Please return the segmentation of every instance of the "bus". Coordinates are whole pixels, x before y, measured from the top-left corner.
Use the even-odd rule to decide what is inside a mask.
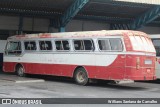
[[[107,31],[103,30],[101,31],[92,31],[76,32],[54,33],[46,33],[34,34],[18,35],[12,36],[7,39],[7,43],[4,56],[4,64],[3,68],[4,72],[15,72],[19,76],[25,76],[25,74],[35,74],[48,75],[69,77],[74,78],[77,84],[81,85],[85,85],[91,80],[96,80],[96,79],[113,81],[130,80],[156,80],[155,71],[155,66],[156,54],[155,49],[152,43],[150,38],[144,33],[139,31],[123,30],[111,30]]]
[[[151,39],[156,50],[156,54],[157,58],[156,63],[156,73],[157,79],[160,79],[160,34],[151,34],[149,35]]]
[[[3,64],[3,54],[5,49],[6,43],[8,41],[4,40],[0,40],[0,72],[2,70]]]

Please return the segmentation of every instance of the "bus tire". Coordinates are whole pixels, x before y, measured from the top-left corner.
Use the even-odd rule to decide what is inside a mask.
[[[76,69],[74,75],[75,82],[79,85],[87,85],[89,81],[87,73],[85,69],[81,67],[81,68]]]
[[[25,75],[24,68],[22,66],[18,66],[16,70],[16,74],[21,77],[24,77]]]

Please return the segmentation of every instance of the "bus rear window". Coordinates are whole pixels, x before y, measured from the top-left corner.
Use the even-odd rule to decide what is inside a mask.
[[[137,36],[139,35],[135,36],[129,36],[130,39],[132,44],[133,50],[140,51],[154,52],[155,52],[155,50],[151,41],[150,39],[149,41],[149,38],[141,36]]]

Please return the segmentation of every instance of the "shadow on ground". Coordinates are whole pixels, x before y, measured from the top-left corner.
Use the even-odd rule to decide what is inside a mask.
[[[121,84],[116,84],[108,83],[107,81],[101,80],[99,80],[95,83],[91,83],[88,85],[86,86],[89,87],[99,87],[108,88],[120,90],[140,90],[138,91],[143,90],[147,90],[147,88],[139,86],[137,86],[133,83]],[[27,74],[26,77],[40,79],[44,79],[46,81],[52,81],[57,82],[71,84],[75,84],[76,86],[76,83],[75,83],[73,78],[63,77],[54,76],[44,75],[33,75]],[[0,72],[0,74],[7,75],[15,75],[15,73],[8,73]],[[158,83],[160,82],[154,81],[142,81],[145,82],[154,83]]]

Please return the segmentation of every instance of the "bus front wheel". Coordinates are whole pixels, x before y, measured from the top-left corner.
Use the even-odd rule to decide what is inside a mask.
[[[23,77],[25,76],[24,69],[22,66],[18,66],[16,72],[18,76]]]
[[[88,77],[86,70],[83,68],[80,68],[76,69],[74,76],[75,82],[80,85],[87,85],[89,80]]]

